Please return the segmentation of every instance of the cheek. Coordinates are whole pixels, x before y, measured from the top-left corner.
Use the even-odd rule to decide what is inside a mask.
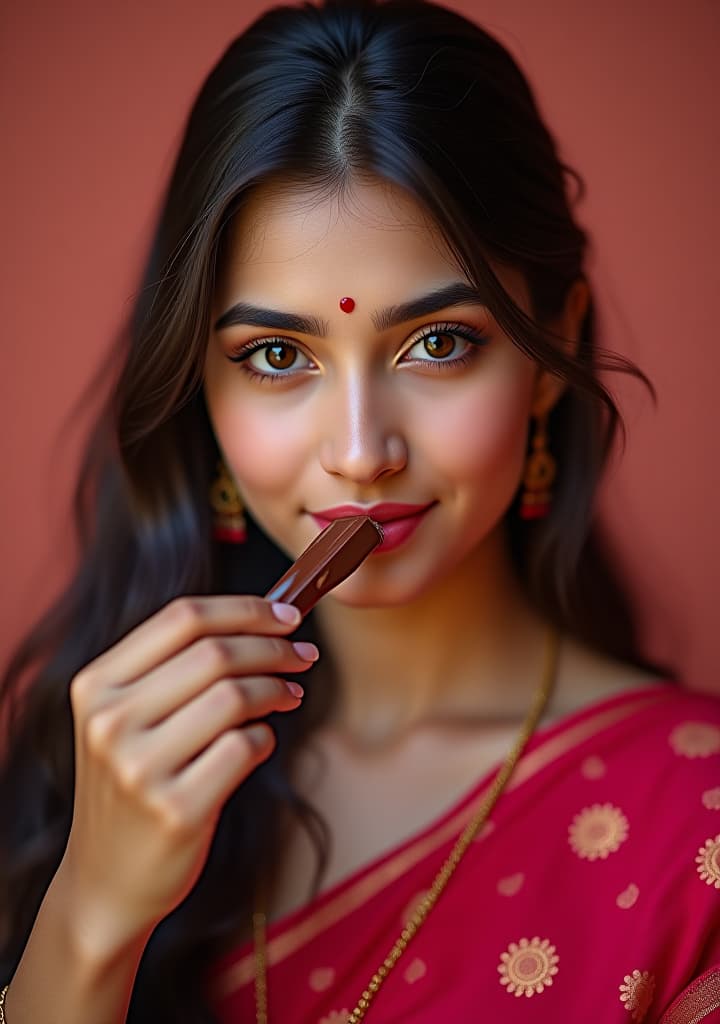
[[[244,496],[251,502],[253,493],[257,492],[269,497],[276,496],[288,498],[301,473],[307,454],[307,430],[299,429],[303,418],[297,411],[290,411],[273,402],[271,396],[259,396],[257,401],[246,393],[240,401],[232,388],[226,384],[220,388],[206,387],[208,409],[215,434],[229,466],[236,476]]]
[[[429,435],[430,455],[436,465],[447,475],[449,483],[475,481],[483,490],[496,485],[504,490],[516,488],[525,458],[530,399],[529,389],[506,388],[461,396],[445,408],[438,422],[438,431]]]

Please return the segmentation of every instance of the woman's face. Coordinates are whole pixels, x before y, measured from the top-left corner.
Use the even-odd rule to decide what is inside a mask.
[[[426,512],[387,528],[390,549],[377,549],[333,595],[351,606],[398,605],[416,598],[496,538],[503,517],[520,483],[538,368],[501,331],[487,309],[474,296],[436,299],[420,309],[402,309],[435,292],[469,283],[453,261],[440,234],[421,207],[402,190],[385,182],[357,183],[342,201],[266,186],[254,193],[233,224],[215,296],[205,368],[205,397],[217,440],[252,517],[289,557],[297,557],[329,518],[317,514],[349,504],[368,509],[382,502],[427,507]],[[497,267],[496,272],[517,303],[529,313],[529,299],[520,274]],[[216,322],[238,304],[262,308],[260,313],[239,309],[223,327]],[[342,310],[340,299],[353,298],[352,312]]]

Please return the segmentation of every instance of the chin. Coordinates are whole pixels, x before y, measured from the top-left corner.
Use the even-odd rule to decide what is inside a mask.
[[[332,591],[328,596],[343,606],[362,609],[396,608],[411,604],[429,591],[437,582],[437,575],[429,576],[416,573],[411,576],[407,571],[394,574],[384,574],[382,578],[372,578],[362,565],[355,573]]]
[[[388,597],[387,593],[381,594],[368,592],[355,594],[346,597],[338,593],[339,588],[335,588],[330,597],[344,607],[369,610],[374,609],[385,609],[402,606],[409,603],[408,599],[400,595],[394,600]]]

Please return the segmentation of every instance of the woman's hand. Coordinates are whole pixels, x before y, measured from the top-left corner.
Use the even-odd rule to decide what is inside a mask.
[[[275,737],[269,725],[258,721],[272,712],[297,709],[303,689],[276,674],[306,670],[317,657],[317,649],[306,643],[293,644],[283,636],[299,626],[300,614],[291,607],[292,622],[280,621],[273,605],[259,597],[212,596],[177,598],[80,671],[71,684],[76,750],[76,778],[74,812],[68,843],[58,874],[69,888],[73,908],[88,944],[109,954],[145,936],[188,894],[202,870],[222,807],[230,795],[274,749]]]

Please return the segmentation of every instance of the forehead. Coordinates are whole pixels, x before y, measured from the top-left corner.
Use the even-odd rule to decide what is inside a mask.
[[[340,276],[344,290],[387,277],[389,267],[398,284],[419,274],[446,279],[463,277],[439,229],[425,208],[406,191],[391,183],[375,179],[353,183],[343,192],[329,195],[280,181],[257,186],[246,199],[229,227],[221,273],[228,284],[243,282],[248,285],[270,273],[284,279],[305,273],[323,274],[328,286]]]

